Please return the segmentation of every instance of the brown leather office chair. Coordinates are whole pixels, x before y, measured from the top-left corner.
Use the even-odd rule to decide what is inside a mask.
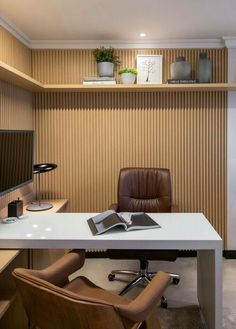
[[[84,277],[78,277],[69,282],[68,276],[83,266],[85,255],[84,250],[74,250],[64,256],[52,265],[43,270],[15,269],[13,272],[25,309],[31,323],[41,329],[96,329],[100,328],[105,329],[142,329],[156,329],[160,328],[159,322],[157,316],[156,304],[159,300],[163,292],[168,285],[170,280],[169,275],[163,272],[158,274],[134,301],[120,296],[100,288]]]
[[[178,211],[177,207],[172,205],[172,193],[170,172],[169,169],[155,168],[125,168],[120,170],[118,185],[118,203],[110,205],[110,208],[118,212],[144,212],[148,213],[157,212],[176,212]],[[115,274],[119,274],[133,275],[136,277],[121,291],[120,295],[122,295],[132,288],[142,282],[149,282],[156,273],[156,272],[148,272],[148,260],[154,260],[175,261],[178,255],[178,250],[109,250],[107,251],[109,258],[116,259],[140,259],[140,271],[120,270],[114,270],[108,275],[108,279],[112,282],[115,278]],[[177,284],[179,281],[179,275],[172,273],[171,275],[173,284]],[[161,302],[162,307],[167,307],[167,301],[163,295]]]

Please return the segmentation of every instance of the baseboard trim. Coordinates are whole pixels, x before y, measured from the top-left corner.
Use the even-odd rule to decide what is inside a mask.
[[[227,259],[236,259],[236,250],[224,250],[223,252],[223,256]]]

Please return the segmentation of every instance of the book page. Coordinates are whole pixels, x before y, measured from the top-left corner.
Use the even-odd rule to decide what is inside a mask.
[[[112,227],[115,225],[119,224],[123,224],[124,225],[120,220],[119,215],[118,217],[116,213],[112,213],[114,214],[111,214],[100,222],[96,224],[98,231],[103,231]]]
[[[156,222],[148,215],[145,213],[141,213],[137,214],[138,213],[131,215],[131,224],[128,225],[128,230],[137,229],[143,229],[156,228],[160,228],[160,225]]]
[[[140,215],[145,213],[142,212],[119,212],[121,213],[117,213],[120,218],[123,219],[123,220],[127,225],[131,225],[132,223],[132,219],[130,218],[134,215]]]
[[[114,210],[108,210],[87,220],[89,226],[93,234],[94,235],[98,235],[105,232],[110,229],[114,227],[119,226],[123,227],[126,229],[127,224],[122,220],[121,219]]]
[[[112,214],[117,213],[113,210],[108,210],[106,211],[101,213],[93,217],[92,218],[93,222],[96,224],[97,224],[101,222],[106,218]]]

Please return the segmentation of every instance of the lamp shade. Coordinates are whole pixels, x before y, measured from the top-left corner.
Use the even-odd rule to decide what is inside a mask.
[[[53,163],[41,163],[39,164],[35,164],[33,167],[33,173],[35,174],[39,174],[38,179],[38,194],[37,192],[38,198],[38,202],[34,202],[30,204],[27,208],[27,210],[32,211],[42,211],[47,210],[53,207],[53,205],[49,203],[42,203],[41,200],[41,189],[40,174],[48,172],[57,168],[57,165]]]
[[[39,164],[35,164],[33,167],[33,173],[36,174],[44,173],[55,169],[57,168],[57,165],[53,163],[43,163]]]

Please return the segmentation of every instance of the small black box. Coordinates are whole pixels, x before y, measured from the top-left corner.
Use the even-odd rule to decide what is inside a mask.
[[[8,217],[18,217],[22,215],[23,213],[23,201],[21,200],[15,200],[13,201],[8,204]]]

